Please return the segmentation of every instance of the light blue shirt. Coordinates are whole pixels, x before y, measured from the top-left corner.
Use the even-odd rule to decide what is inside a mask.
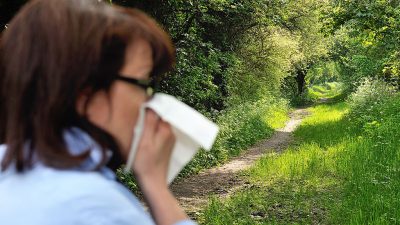
[[[48,167],[37,161],[32,169],[21,174],[16,172],[12,166],[4,172],[0,172],[0,225],[131,225],[136,224],[140,225],[155,224],[152,219],[135,196],[126,188],[115,180],[115,174],[109,169],[105,167],[97,171],[91,171],[101,159],[101,153],[97,144],[85,133],[75,128],[63,134],[71,154],[78,154],[91,148],[90,156],[81,166],[68,170],[60,170]],[[194,225],[194,221],[184,220],[175,225]],[[0,145],[0,161],[2,160],[6,147],[5,145]]]

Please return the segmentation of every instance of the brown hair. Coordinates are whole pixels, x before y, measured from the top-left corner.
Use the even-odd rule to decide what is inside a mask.
[[[126,45],[139,38],[147,40],[152,45],[154,66],[152,75],[156,76],[170,70],[174,62],[174,51],[169,36],[148,16],[137,10],[113,6],[93,0],[32,0],[19,11],[2,35],[0,42],[0,141],[8,146],[1,166],[3,171],[13,163],[20,172],[31,166],[33,155],[46,165],[57,168],[67,168],[79,165],[88,155],[89,151],[80,156],[72,156],[68,151],[63,139],[63,131],[71,127],[78,127],[89,133],[102,147],[104,159],[106,149],[111,149],[116,155],[120,152],[113,137],[108,133],[88,121],[84,115],[80,115],[76,109],[76,102],[80,93],[89,90],[89,96],[101,90],[107,91],[124,63]]]

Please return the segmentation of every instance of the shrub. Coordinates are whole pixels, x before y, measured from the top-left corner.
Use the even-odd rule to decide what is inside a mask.
[[[387,83],[383,81],[369,78],[365,78],[360,84],[355,92],[351,94],[347,100],[350,106],[351,112],[349,117],[356,121],[357,124],[367,124],[372,122],[376,120],[382,120],[381,115],[385,114],[384,113],[383,109],[387,108],[387,102],[396,95],[396,87]]]

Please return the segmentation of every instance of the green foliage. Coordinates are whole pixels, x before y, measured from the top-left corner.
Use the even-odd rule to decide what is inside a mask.
[[[293,97],[292,96],[290,102],[292,106],[305,106],[319,103],[334,102],[343,101],[343,100],[347,94],[345,91],[345,86],[343,83],[335,82],[328,82],[320,84],[310,85],[303,94]]]
[[[396,95],[396,91],[395,87],[380,80],[366,79],[361,82],[361,83],[355,92],[350,95],[348,101],[350,105],[351,109],[351,118],[359,124],[368,124],[374,121],[378,123],[382,122],[384,118],[380,116],[387,114],[386,109],[388,107],[387,100],[395,96]]]
[[[331,6],[326,9],[324,22],[327,33],[334,34],[335,43],[331,51],[331,55],[341,68],[342,78],[349,86],[353,90],[358,86],[353,83],[364,77],[378,77],[392,83],[400,83],[399,69],[400,61],[398,48],[400,45],[399,31],[400,25],[400,6],[399,1],[368,1],[346,0],[340,0],[336,1],[331,1]]]
[[[229,89],[232,94],[232,99],[235,103],[239,102],[252,101],[262,98],[270,93],[276,96],[279,95],[280,87],[285,77],[289,75],[288,71],[292,68],[292,58],[287,56],[294,55],[297,53],[299,44],[290,34],[290,33],[278,27],[269,27],[265,28],[257,28],[257,32],[251,34],[251,37],[247,37],[254,43],[244,46],[240,49],[238,54],[241,62],[241,69],[232,75],[229,81]]]
[[[307,74],[306,81],[308,85],[321,84],[329,82],[334,82],[339,81],[340,77],[336,62],[332,61],[324,62],[326,61],[322,61],[315,64],[308,70]]]
[[[199,51],[196,46],[192,47],[189,49],[181,48],[177,49],[178,53],[178,59],[179,63],[176,68],[176,72],[174,73],[161,83],[161,91],[174,95],[180,98],[188,104],[204,113],[212,113],[216,110],[220,110],[225,108],[225,99],[227,94],[225,76],[229,75],[229,70],[222,71],[221,63],[232,64],[235,62],[229,58],[231,55],[225,55],[219,51],[215,51],[211,47],[206,45],[204,48],[209,48],[208,54],[206,55]]]
[[[218,111],[225,109],[231,105],[241,104],[245,102],[255,102],[269,95],[279,97],[279,92],[285,77],[290,76],[295,67],[301,67],[316,60],[327,52],[325,40],[319,30],[322,25],[319,21],[320,10],[326,2],[318,0],[308,0],[301,3],[292,1],[241,0],[237,1],[226,0],[196,1],[171,0],[158,2],[129,1],[115,0],[113,3],[137,7],[147,12],[161,22],[171,35],[177,49],[177,70],[163,81],[162,91],[178,96],[185,102],[203,112],[208,113],[214,119]]]
[[[399,125],[400,119],[398,115],[398,111],[400,104],[400,100],[397,96],[397,100],[391,100],[387,103],[393,105],[387,110],[397,114],[388,117],[384,116],[384,122],[378,123],[364,124],[365,135],[360,138],[359,142],[349,146],[350,152],[348,162],[357,162],[355,163],[349,163],[346,173],[348,177],[352,182],[346,183],[345,190],[349,198],[345,200],[344,205],[338,213],[339,215],[347,212],[352,223],[364,224],[368,223],[383,224],[396,224],[400,222],[400,215],[398,211],[400,204],[398,191],[400,187],[399,175],[400,167],[399,153],[400,145]],[[379,117],[374,121],[379,121]],[[344,210],[347,208],[352,210]]]

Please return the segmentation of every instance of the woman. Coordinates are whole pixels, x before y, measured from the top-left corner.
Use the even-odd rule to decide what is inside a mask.
[[[174,141],[170,126],[151,111],[146,112],[146,125],[132,168],[150,209],[152,218],[145,213],[137,199],[125,188],[115,181],[115,176],[111,169],[125,161],[129,151],[139,107],[149,98],[146,91],[162,74],[171,69],[174,61],[174,50],[169,38],[151,18],[136,10],[112,6],[93,0],[32,0],[20,10],[2,36],[0,44],[1,68],[0,86],[1,90],[0,137],[3,144],[0,148],[1,171],[0,176],[0,212],[1,224],[147,224],[192,224],[168,189],[166,179],[167,167]]]

